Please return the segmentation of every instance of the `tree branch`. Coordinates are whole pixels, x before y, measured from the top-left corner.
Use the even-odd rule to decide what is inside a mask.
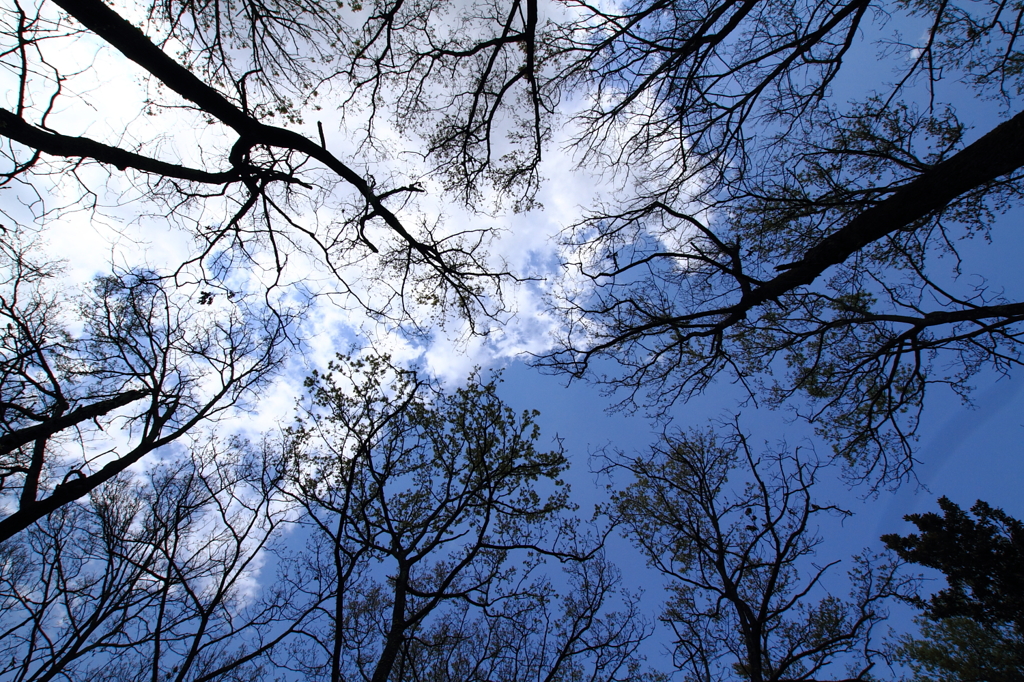
[[[86,137],[74,137],[46,131],[34,126],[12,112],[0,107],[0,134],[14,141],[52,156],[93,159],[102,163],[112,165],[123,171],[128,168],[163,176],[209,184],[227,184],[243,179],[238,170],[223,172],[210,172],[165,162],[101,143]]]

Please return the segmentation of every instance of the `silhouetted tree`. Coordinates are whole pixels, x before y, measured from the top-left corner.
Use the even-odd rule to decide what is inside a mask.
[[[1024,638],[1014,627],[1003,624],[983,624],[969,618],[953,616],[941,619],[918,617],[916,621],[920,627],[920,636],[904,635],[894,643],[893,657],[896,661],[909,667],[913,672],[912,682],[1011,682],[1024,676]]]
[[[973,377],[986,368],[1005,373],[1019,364],[1024,304],[989,272],[984,258],[965,265],[971,239],[1007,242],[998,215],[1020,202],[1024,161],[1024,115],[1018,113],[1022,9],[1002,2],[762,1],[639,1],[606,8],[576,2],[580,19],[566,26],[565,60],[579,59],[572,71],[587,95],[575,143],[585,165],[613,176],[622,190],[604,195],[564,236],[570,275],[557,303],[566,324],[557,349],[541,361],[547,367],[624,389],[626,404],[646,403],[658,413],[703,391],[716,377],[729,376],[757,402],[790,408],[817,426],[857,477],[876,483],[900,479],[910,469],[919,413],[928,387],[939,383],[965,396]],[[989,118],[969,118],[955,107],[959,98],[976,96],[997,101]]]
[[[195,249],[173,274],[180,280],[205,282],[224,267],[267,272],[264,283],[273,288],[297,276],[285,271],[291,259],[332,278],[328,289],[374,316],[411,324],[424,319],[412,313],[418,305],[449,308],[472,320],[500,309],[495,286],[508,274],[488,264],[483,248],[490,229],[449,230],[407,212],[412,198],[423,191],[416,173],[402,181],[383,162],[375,176],[363,162],[329,151],[322,124],[316,140],[295,131],[320,87],[328,91],[346,80],[337,71],[339,58],[358,48],[351,27],[352,10],[333,2],[251,1],[230,4],[162,1],[118,8],[98,0],[16,3],[4,10],[2,57],[12,94],[0,112],[0,134],[6,141],[0,185],[32,195],[22,211],[5,211],[8,221],[25,226],[76,210],[104,213],[94,183],[135,189],[120,203],[141,216],[158,215],[161,235],[170,223],[194,237]],[[140,115],[190,111],[197,117],[188,123],[173,117],[171,127],[136,145],[123,140],[128,131],[116,131],[112,139],[92,139],[88,120],[60,117],[64,102],[78,103],[88,90],[119,87],[115,74],[92,68],[68,67],[52,57],[62,49],[77,49],[83,40],[113,50],[126,74],[137,68],[151,88]],[[224,134],[213,145],[175,140],[175,132],[193,127],[195,120]],[[144,20],[140,30],[133,10]]]
[[[941,682],[1007,682],[1020,679],[1024,671],[1024,525],[1018,520],[980,500],[967,513],[945,496],[938,501],[942,513],[912,514],[904,517],[917,527],[919,532],[903,536],[889,533],[881,539],[905,561],[939,570],[948,585],[925,600],[918,597],[912,601],[924,612],[917,620],[921,629],[920,636],[904,635],[895,645],[895,657],[915,671],[915,681],[934,680]]]
[[[311,640],[297,645],[287,665],[311,679],[421,680],[644,679],[636,649],[649,632],[632,597],[619,595],[619,572],[604,558],[599,539],[581,534],[561,475],[568,463],[560,448],[546,452],[537,449],[536,411],[517,415],[496,396],[496,380],[485,382],[475,373],[464,387],[448,393],[376,356],[363,361],[342,358],[308,380],[309,398],[302,403],[300,425],[288,435],[293,497],[304,509],[303,523],[309,534],[307,549],[292,562],[306,567],[311,600],[320,604],[317,617],[303,628]],[[561,576],[544,568],[551,559],[566,566]]]
[[[822,466],[784,448],[755,455],[737,424],[723,437],[709,429],[668,437],[648,454],[635,456],[609,455],[607,472],[632,475],[631,483],[613,496],[612,514],[651,565],[667,579],[669,595],[661,619],[674,629],[674,663],[687,680],[725,680],[739,677],[756,682],[836,679],[867,680],[879,654],[872,642],[873,628],[887,618],[886,599],[909,594],[913,582],[900,575],[897,562],[865,554],[854,559],[849,598],[844,599],[826,591],[821,578],[840,561],[814,562],[822,540],[814,523],[822,515],[849,514],[832,505],[818,505],[811,496]]]
[[[144,476],[119,476],[78,504],[65,505],[0,546],[4,560],[0,570],[0,674],[6,679],[32,681],[71,679],[196,682],[210,680],[275,678],[266,668],[268,652],[290,636],[304,622],[304,607],[286,581],[275,584],[259,572],[266,552],[276,540],[289,508],[273,495],[276,484],[240,443],[211,443],[179,459],[152,466]]]
[[[904,536],[889,533],[881,539],[905,561],[938,570],[944,575],[948,586],[931,596],[926,603],[920,603],[928,617],[936,620],[953,617],[963,617],[983,623],[1010,623],[1024,635],[1024,523],[980,500],[970,509],[970,515],[946,497],[941,497],[938,502],[942,515],[932,512],[905,516],[920,532]]]
[[[0,496],[5,504],[0,520],[0,543],[58,509],[87,496],[156,449],[168,445],[250,397],[266,383],[282,359],[289,317],[284,310],[272,312],[240,295],[220,306],[200,305],[152,271],[121,271],[96,278],[88,291],[78,292],[61,282],[62,266],[44,259],[30,245],[9,232],[0,241]]]
[[[135,5],[141,28],[102,0],[56,1],[10,7],[2,33],[11,97],[0,117],[8,186],[48,197],[53,177],[79,188],[65,207],[99,210],[90,176],[78,170],[100,166],[137,187],[141,207],[187,229],[198,245],[176,276],[203,282],[216,265],[267,270],[272,288],[288,280],[288,260],[331,276],[325,288],[379,319],[409,324],[446,308],[474,321],[502,310],[501,285],[514,277],[484,254],[491,227],[452,228],[416,213],[415,199],[427,186],[470,206],[530,208],[543,182],[539,162],[558,129],[567,135],[581,165],[612,178],[611,189],[564,233],[567,276],[554,302],[565,324],[558,347],[542,361],[550,368],[628,388],[626,403],[645,393],[658,410],[700,392],[721,373],[731,374],[757,401],[792,407],[814,424],[860,477],[890,483],[908,473],[919,412],[928,386],[942,383],[965,395],[978,372],[1017,366],[1024,305],[998,283],[961,277],[963,238],[999,236],[997,216],[1019,199],[1024,119],[1014,114],[1023,10],[997,2],[817,2],[640,0],[609,8],[585,2],[471,2],[454,6],[402,0],[338,3],[258,0],[222,4],[164,0]],[[73,79],[104,82],[110,74],[68,73],[50,53],[86,35],[136,65],[152,88],[147,112],[187,110],[223,134],[215,145],[89,138],[83,125],[73,131],[58,113]],[[358,159],[330,151],[326,135],[297,133],[302,118],[327,102],[337,106]],[[945,81],[954,81],[1001,106],[1002,123],[964,120],[944,98]],[[838,102],[831,90],[862,62],[864,36],[877,38],[878,76]],[[62,212],[26,200],[32,222]],[[618,361],[622,371],[591,372],[602,356]],[[922,26],[910,42],[892,28]],[[952,273],[937,271],[940,255],[948,256]],[[950,371],[932,369],[940,356],[953,364]],[[405,168],[396,157],[418,159]]]

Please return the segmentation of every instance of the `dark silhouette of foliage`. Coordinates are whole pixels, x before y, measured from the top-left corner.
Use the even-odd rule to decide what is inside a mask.
[[[905,516],[919,531],[908,535],[888,534],[881,539],[905,561],[938,570],[945,576],[947,586],[925,599],[917,597],[912,600],[924,613],[918,620],[920,636],[905,635],[899,638],[893,650],[895,658],[914,670],[914,682],[1014,682],[1024,675],[1024,524],[980,499],[967,513],[945,496],[938,501],[942,514],[931,512]]]
[[[941,571],[949,585],[921,603],[927,617],[934,620],[950,618],[966,618],[984,625],[1011,624],[1024,636],[1024,523],[979,499],[971,508],[969,514],[947,498],[942,496],[938,502],[942,514],[931,512],[904,517],[916,526],[919,532],[904,536],[889,534],[882,537],[885,544],[907,562],[929,567]]]
[[[907,635],[899,638],[893,653],[896,660],[911,668],[914,674],[912,682],[1014,682],[1024,677],[1024,638],[1012,625],[985,625],[969,618],[953,616],[936,620],[925,618],[916,619],[921,629],[920,638]]]

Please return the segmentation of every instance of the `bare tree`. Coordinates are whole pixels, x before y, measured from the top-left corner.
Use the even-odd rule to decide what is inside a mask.
[[[264,385],[281,360],[289,320],[284,311],[271,312],[239,295],[222,306],[204,305],[203,294],[191,301],[183,290],[169,289],[156,272],[124,271],[96,279],[90,291],[80,294],[62,286],[60,264],[38,260],[30,244],[4,241],[0,244],[3,278],[0,287],[0,488],[6,507],[0,522],[0,541],[6,540],[59,508],[84,497],[156,449],[175,441],[201,424],[214,419]]]
[[[737,425],[731,425],[728,437],[695,431],[669,438],[649,454],[635,457],[612,456],[607,470],[632,474],[633,481],[614,496],[614,514],[651,566],[668,579],[670,595],[661,619],[675,631],[675,664],[689,680],[722,680],[740,676],[754,682],[835,679],[838,667],[841,679],[866,680],[879,654],[872,646],[872,630],[887,617],[886,599],[911,594],[913,583],[899,574],[899,562],[865,555],[855,558],[849,600],[832,595],[825,587],[822,577],[840,561],[814,562],[821,540],[814,518],[824,515],[849,514],[835,506],[815,504],[812,495],[820,466],[784,449],[755,455]]]
[[[122,475],[89,497],[85,504],[65,505],[2,546],[7,555],[18,559],[5,563],[0,592],[5,607],[0,622],[0,648],[5,678],[29,681],[67,679],[188,681],[263,678],[267,653],[292,634],[304,615],[284,585],[257,587],[260,566],[287,515],[287,507],[271,494],[276,483],[259,470],[263,463],[228,454],[224,444],[211,443],[205,448],[181,459],[152,467],[146,476],[134,479]]]
[[[174,274],[178,279],[206,281],[211,270],[225,265],[269,270],[269,287],[281,284],[289,259],[301,253],[313,257],[303,264],[325,270],[336,278],[329,291],[347,294],[345,301],[381,318],[410,322],[412,309],[425,302],[452,309],[472,320],[500,309],[495,286],[509,275],[488,265],[484,251],[488,228],[449,232],[413,216],[400,216],[413,196],[423,191],[415,176],[402,181],[384,177],[395,171],[383,167],[377,175],[329,151],[322,124],[318,141],[287,127],[298,123],[317,87],[331,88],[335,56],[353,49],[345,31],[344,8],[336,3],[276,1],[232,3],[157,2],[138,8],[149,15],[149,36],[107,3],[96,1],[16,3],[5,11],[2,35],[4,65],[13,76],[14,98],[0,113],[0,133],[6,139],[4,183],[13,188],[27,186],[40,198],[48,198],[51,178],[78,188],[80,195],[56,207],[36,200],[31,219],[44,222],[72,207],[98,211],[97,191],[83,167],[104,166],[118,180],[137,188],[139,213],[156,212],[163,222],[184,227],[195,239],[197,250]],[[81,134],[60,132],[57,111],[75,79],[108,82],[110,74],[62,70],[52,53],[83,38],[108,47],[139,68],[153,87],[147,112],[189,110],[233,139],[226,146],[183,149],[170,144],[174,131],[133,148]],[[356,287],[356,281],[370,277],[374,287]],[[171,146],[167,161],[158,150]],[[271,123],[279,115],[285,126]],[[195,157],[195,166],[180,161]]]
[[[535,413],[514,414],[496,395],[496,384],[472,376],[465,387],[448,394],[376,357],[363,361],[338,360],[329,374],[312,376],[300,426],[290,434],[295,500],[305,507],[309,544],[293,563],[305,562],[311,601],[321,603],[320,617],[304,627],[310,641],[298,643],[288,664],[310,679],[424,680],[643,679],[636,648],[649,633],[632,597],[619,595],[619,573],[603,557],[598,539],[585,538],[567,513],[574,509],[559,475],[568,464],[561,450],[538,452]],[[568,567],[561,578],[541,570],[553,558]]]

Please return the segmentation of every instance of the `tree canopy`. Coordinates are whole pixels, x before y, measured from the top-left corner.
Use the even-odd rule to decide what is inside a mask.
[[[497,224],[454,225],[416,203],[427,198],[477,210],[530,209],[543,185],[541,160],[567,147],[580,167],[607,179],[609,189],[561,234],[564,272],[550,303],[563,324],[555,346],[538,362],[548,368],[626,388],[625,403],[645,403],[659,413],[701,391],[718,376],[732,377],[759,403],[788,406],[817,426],[859,477],[891,483],[909,472],[920,409],[928,386],[940,383],[966,395],[972,378],[987,368],[1005,372],[1018,363],[1021,304],[1014,289],[963,260],[971,239],[1003,239],[999,217],[1019,199],[1024,125],[1013,104],[1019,87],[1019,10],[998,2],[769,2],[641,0],[610,7],[583,2],[438,3],[377,0],[363,4],[256,0],[235,3],[159,2],[119,6],[91,1],[17,4],[6,14],[4,63],[12,86],[3,116],[7,187],[43,198],[8,219],[37,224],[79,208],[103,212],[93,183],[127,183],[140,213],[156,213],[192,236],[194,251],[168,273],[175,281],[210,282],[218,268],[260,271],[263,286],[297,282],[309,267],[331,280],[318,291],[414,334],[455,310],[480,333],[505,309],[504,286],[519,279],[486,250]],[[168,130],[137,143],[88,137],[88,126],[61,114],[76,84],[104,91],[120,80],[89,68],[71,70],[51,55],[76,41],[101,45],[135,68],[149,88],[144,108],[158,123],[181,111],[216,131],[195,141]],[[976,96],[992,102],[987,114],[957,109],[956,100]],[[322,125],[326,104],[343,123],[343,141]],[[58,196],[51,191],[54,178],[68,185]],[[863,87],[862,62],[874,62]]]
[[[945,496],[938,500],[942,515],[933,512],[909,515],[905,518],[916,526],[919,532],[905,536],[890,534],[882,536],[883,542],[907,561],[938,570],[944,575],[948,586],[931,596],[924,609],[928,617],[934,619],[961,617],[987,624],[1009,623],[1024,634],[1024,523],[979,499],[968,514]]]
[[[363,361],[340,358],[307,382],[309,397],[303,404],[300,423],[289,434],[284,463],[291,481],[282,491],[302,509],[300,520],[308,532],[307,548],[292,559],[308,578],[305,589],[320,606],[303,628],[309,640],[276,662],[313,680],[503,679],[586,679],[597,681],[647,679],[636,650],[650,632],[632,596],[621,594],[618,570],[603,556],[603,533],[585,532],[562,477],[568,463],[562,450],[541,451],[535,411],[517,414],[497,397],[497,382],[472,374],[465,387],[446,393],[413,372],[399,370],[381,357]]]
[[[175,442],[206,423],[214,421],[267,385],[283,359],[291,315],[242,299],[227,307],[193,304],[189,297],[152,271],[136,269],[98,276],[84,292],[62,284],[62,265],[45,259],[40,244],[11,230],[0,243],[0,325],[0,498],[4,506],[0,524],[0,541],[6,540],[54,511],[88,495],[154,451]]]
[[[558,330],[534,359],[545,370],[602,384],[624,404],[663,419],[719,379],[735,382],[747,403],[789,409],[833,448],[820,463],[784,449],[756,456],[742,433],[676,432],[644,455],[610,457],[607,468],[633,477],[602,509],[671,585],[663,620],[675,629],[676,666],[696,678],[817,679],[847,656],[855,679],[866,680],[879,653],[869,645],[882,600],[903,593],[895,562],[861,561],[849,599],[818,591],[825,569],[811,563],[819,538],[811,520],[838,509],[813,503],[814,479],[837,459],[851,478],[879,488],[911,475],[921,409],[936,384],[968,400],[975,378],[1019,366],[1024,303],[1016,281],[1000,281],[979,246],[1004,243],[1024,187],[1024,117],[1015,103],[1024,87],[1024,6],[996,0],[635,0],[599,4],[583,0],[228,0],[8,0],[0,11],[0,440],[0,587],[10,674],[33,680],[95,673],[89,650],[118,663],[115,674],[177,679],[250,678],[283,670],[317,679],[637,679],[647,625],[602,550],[607,527],[586,535],[562,481],[565,453],[536,448],[535,415],[512,413],[478,372],[454,393],[369,351],[361,361],[302,355],[330,335],[308,311],[335,304],[349,327],[421,342],[455,318],[471,336],[503,329],[524,282],[535,283]],[[903,559],[943,569],[951,585],[928,603],[934,642],[960,642],[983,624],[994,652],[1021,628],[1020,601],[999,596],[1019,587],[1020,523],[980,503],[972,520],[950,503],[945,517],[917,516],[922,536],[887,538]],[[514,272],[499,239],[515,213],[534,211],[562,178],[544,177],[551,159],[589,174],[598,190],[548,244],[519,244],[539,272]],[[295,354],[316,367],[296,425],[254,441],[209,436],[223,417],[252,407]],[[107,264],[75,282],[45,249],[49,234],[70,227],[118,244]],[[279,584],[250,600],[241,585],[268,552],[280,562]],[[286,525],[308,546],[292,554],[271,542]],[[205,442],[224,443],[261,464],[247,468],[217,447],[204,459]]]
[[[726,680],[740,678],[758,682],[779,682],[793,680],[865,679],[881,659],[874,628],[888,617],[887,600],[912,594],[913,581],[900,573],[900,562],[865,553],[848,563],[849,595],[836,594],[822,585],[843,559],[820,560],[818,547],[823,543],[818,525],[826,516],[850,514],[837,506],[816,502],[815,484],[826,468],[809,453],[782,447],[756,453],[736,423],[717,434],[711,429],[671,435],[648,453],[630,457],[617,452],[607,457],[607,472],[628,475],[633,479],[614,493],[609,515],[622,525],[626,537],[638,547],[650,565],[669,581],[662,620],[673,629],[673,664],[686,680]]]
[[[311,376],[300,419],[286,432],[266,433],[259,441],[213,440],[132,477],[123,473],[76,504],[64,505],[0,545],[0,675],[17,680],[79,679],[196,682],[219,680],[501,680],[656,680],[639,649],[652,627],[603,550],[608,530],[579,517],[561,478],[568,464],[562,449],[541,450],[535,412],[515,413],[496,396],[496,382],[470,376],[463,388],[451,392],[373,355],[364,361],[338,357],[326,373]]]
[[[938,499],[942,515],[932,512],[905,517],[916,526],[919,532],[904,536],[891,534],[881,537],[885,544],[907,562],[939,570],[948,584],[924,600],[915,597],[915,603],[924,610],[917,621],[921,628],[920,637],[902,635],[895,649],[896,659],[910,667],[915,675],[914,680],[938,680],[942,682],[1007,681],[1019,679],[1024,672],[1024,603],[1021,598],[1024,582],[1021,565],[1024,542],[1024,528],[1020,521],[980,500],[971,508],[970,515],[946,497]]]
[[[961,260],[972,238],[1004,240],[998,216],[1019,201],[1023,119],[1016,113],[1019,13],[1000,2],[856,2],[630,3],[613,12],[594,11],[592,80],[606,96],[593,98],[578,142],[589,156],[630,180],[627,190],[586,215],[564,234],[582,287],[570,289],[559,305],[568,324],[559,348],[541,361],[551,367],[627,389],[659,409],[697,394],[720,375],[739,383],[760,404],[787,405],[809,421],[859,473],[875,480],[896,480],[910,469],[918,415],[928,386],[941,383],[965,394],[972,378],[986,367],[1005,372],[1018,363],[1021,304],[1011,283],[993,281]],[[964,119],[955,103],[973,96],[995,100],[991,119]],[[869,75],[866,87],[856,90],[850,71]],[[620,372],[593,363],[601,357],[616,361]]]

